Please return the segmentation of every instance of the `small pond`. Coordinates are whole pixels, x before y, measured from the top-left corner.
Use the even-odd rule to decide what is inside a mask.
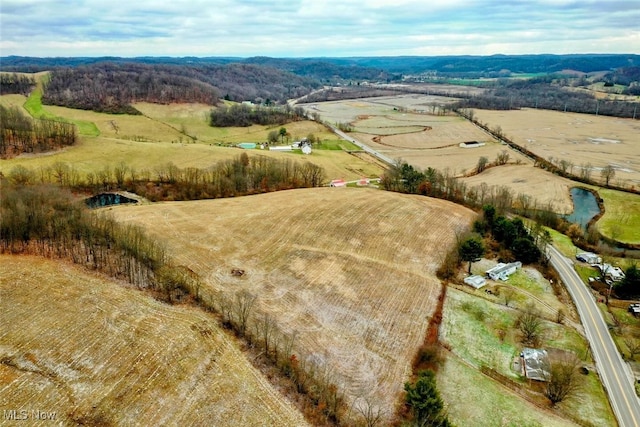
[[[590,220],[595,216],[600,213],[600,210],[595,196],[590,192],[581,188],[574,187],[570,191],[574,207],[574,211],[565,218],[570,222],[578,224],[585,228]]]
[[[132,203],[137,203],[137,200],[115,193],[103,193],[94,196],[90,198],[85,199],[85,203],[91,208],[96,208],[108,206],[112,205],[116,205]]]

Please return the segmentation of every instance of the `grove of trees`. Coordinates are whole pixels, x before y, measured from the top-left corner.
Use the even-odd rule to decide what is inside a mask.
[[[19,94],[27,96],[36,85],[35,79],[33,77],[22,74],[12,73],[13,74],[5,73],[0,73],[0,95],[9,94]]]
[[[42,256],[69,259],[76,263],[98,270],[115,277],[124,279],[141,288],[156,288],[158,284],[155,279],[155,274],[166,260],[164,248],[148,238],[139,228],[132,226],[121,226],[108,217],[91,214],[81,201],[76,200],[69,191],[54,185],[43,184],[33,185],[16,185],[2,181],[3,192],[0,204],[0,252],[37,254]]]
[[[281,125],[293,121],[302,120],[306,118],[304,111],[301,107],[292,108],[288,105],[281,107],[272,107],[252,106],[241,104],[237,104],[230,106],[223,106],[212,110],[209,119],[210,126],[221,127],[246,127],[254,124],[265,125]]]
[[[84,192],[98,193],[103,191],[122,190],[131,191],[152,201],[169,200],[191,200],[229,197],[296,188],[317,187],[322,185],[326,178],[325,169],[309,161],[299,162],[288,159],[277,159],[264,156],[249,156],[244,152],[234,158],[221,161],[207,168],[180,168],[170,162],[152,169],[137,170],[123,162],[113,167],[107,166],[95,172],[82,174],[72,165],[58,161],[49,167],[32,170],[18,165],[7,173],[6,178],[12,183],[18,185],[41,184],[56,184]]]
[[[76,126],[72,123],[43,119],[32,119],[16,107],[8,108],[0,105],[0,158],[8,158],[23,153],[31,153],[47,151],[75,144],[77,140]]]

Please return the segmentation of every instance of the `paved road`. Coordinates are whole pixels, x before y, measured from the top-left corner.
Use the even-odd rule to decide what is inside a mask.
[[[577,308],[595,359],[597,368],[609,396],[610,401],[620,426],[625,427],[640,426],[640,402],[635,393],[633,382],[633,376],[618,352],[592,294],[573,268],[572,261],[560,254],[555,248],[551,247],[550,252],[551,263],[555,267],[573,299]]]
[[[332,130],[339,136],[344,139],[353,143],[362,149],[366,152],[383,161],[390,165],[393,165],[397,162],[385,155],[377,151],[372,149],[359,141],[336,128],[336,127],[329,125]]]

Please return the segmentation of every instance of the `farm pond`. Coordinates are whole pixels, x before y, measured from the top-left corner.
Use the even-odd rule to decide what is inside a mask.
[[[589,191],[582,188],[574,187],[570,191],[574,207],[573,212],[565,218],[570,222],[579,224],[582,228],[586,228],[587,225],[592,218],[600,213],[600,209],[598,203],[594,194]]]
[[[102,193],[86,199],[85,200],[86,205],[91,208],[96,208],[114,205],[126,204],[133,203],[137,203],[137,200],[127,197],[117,193]]]

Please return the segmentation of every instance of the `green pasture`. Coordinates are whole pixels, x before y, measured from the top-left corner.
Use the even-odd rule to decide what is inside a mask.
[[[99,136],[100,132],[94,122],[76,119],[66,116],[59,116],[49,110],[49,108],[44,108],[42,101],[42,90],[38,87],[32,91],[30,95],[26,100],[24,104],[24,109],[34,118],[69,122],[73,123],[77,126],[79,135],[92,136]]]
[[[515,311],[506,309],[498,305],[450,287],[447,292],[440,331],[441,340],[451,346],[453,352],[468,363],[478,368],[485,366],[495,369],[502,374],[515,379],[520,376],[510,369],[513,358],[518,355],[520,350],[515,340],[515,333],[513,325],[515,321]],[[499,330],[503,330],[510,335],[503,342],[499,337]]]
[[[607,189],[598,188],[597,190],[604,202],[605,208],[605,214],[597,223],[598,230],[605,236],[621,242],[636,244],[640,244],[640,195]]]
[[[482,427],[563,427],[576,426],[573,422],[543,412],[537,408],[489,377],[483,374],[477,369],[454,355],[448,354],[437,375],[437,386],[445,403],[445,407],[449,418],[453,425],[459,426]]]
[[[441,339],[452,351],[445,354],[446,359],[438,374],[438,386],[444,399],[449,405],[448,412],[453,422],[471,426],[536,425],[574,425],[570,420],[583,425],[600,425],[615,426],[615,420],[603,388],[595,374],[581,376],[581,389],[575,396],[561,403],[556,411],[557,418],[550,413],[543,412],[515,394],[510,392],[495,381],[479,372],[478,368],[485,365],[527,388],[527,383],[520,374],[512,369],[514,359],[523,348],[514,325],[519,311],[472,293],[481,291],[466,292],[450,287],[447,291],[440,334]],[[585,338],[568,326],[544,321],[543,346],[573,351],[588,367],[593,365]],[[541,282],[535,284],[522,278],[515,281],[533,295],[547,292]],[[505,331],[504,338],[500,339],[499,330]],[[499,408],[499,418],[495,409],[491,410],[486,408]],[[456,402],[466,402],[458,406]]]
[[[345,140],[339,140],[341,139],[335,140],[324,140],[314,146],[314,149],[325,150],[339,150],[354,151],[361,150],[361,148],[350,142]]]

